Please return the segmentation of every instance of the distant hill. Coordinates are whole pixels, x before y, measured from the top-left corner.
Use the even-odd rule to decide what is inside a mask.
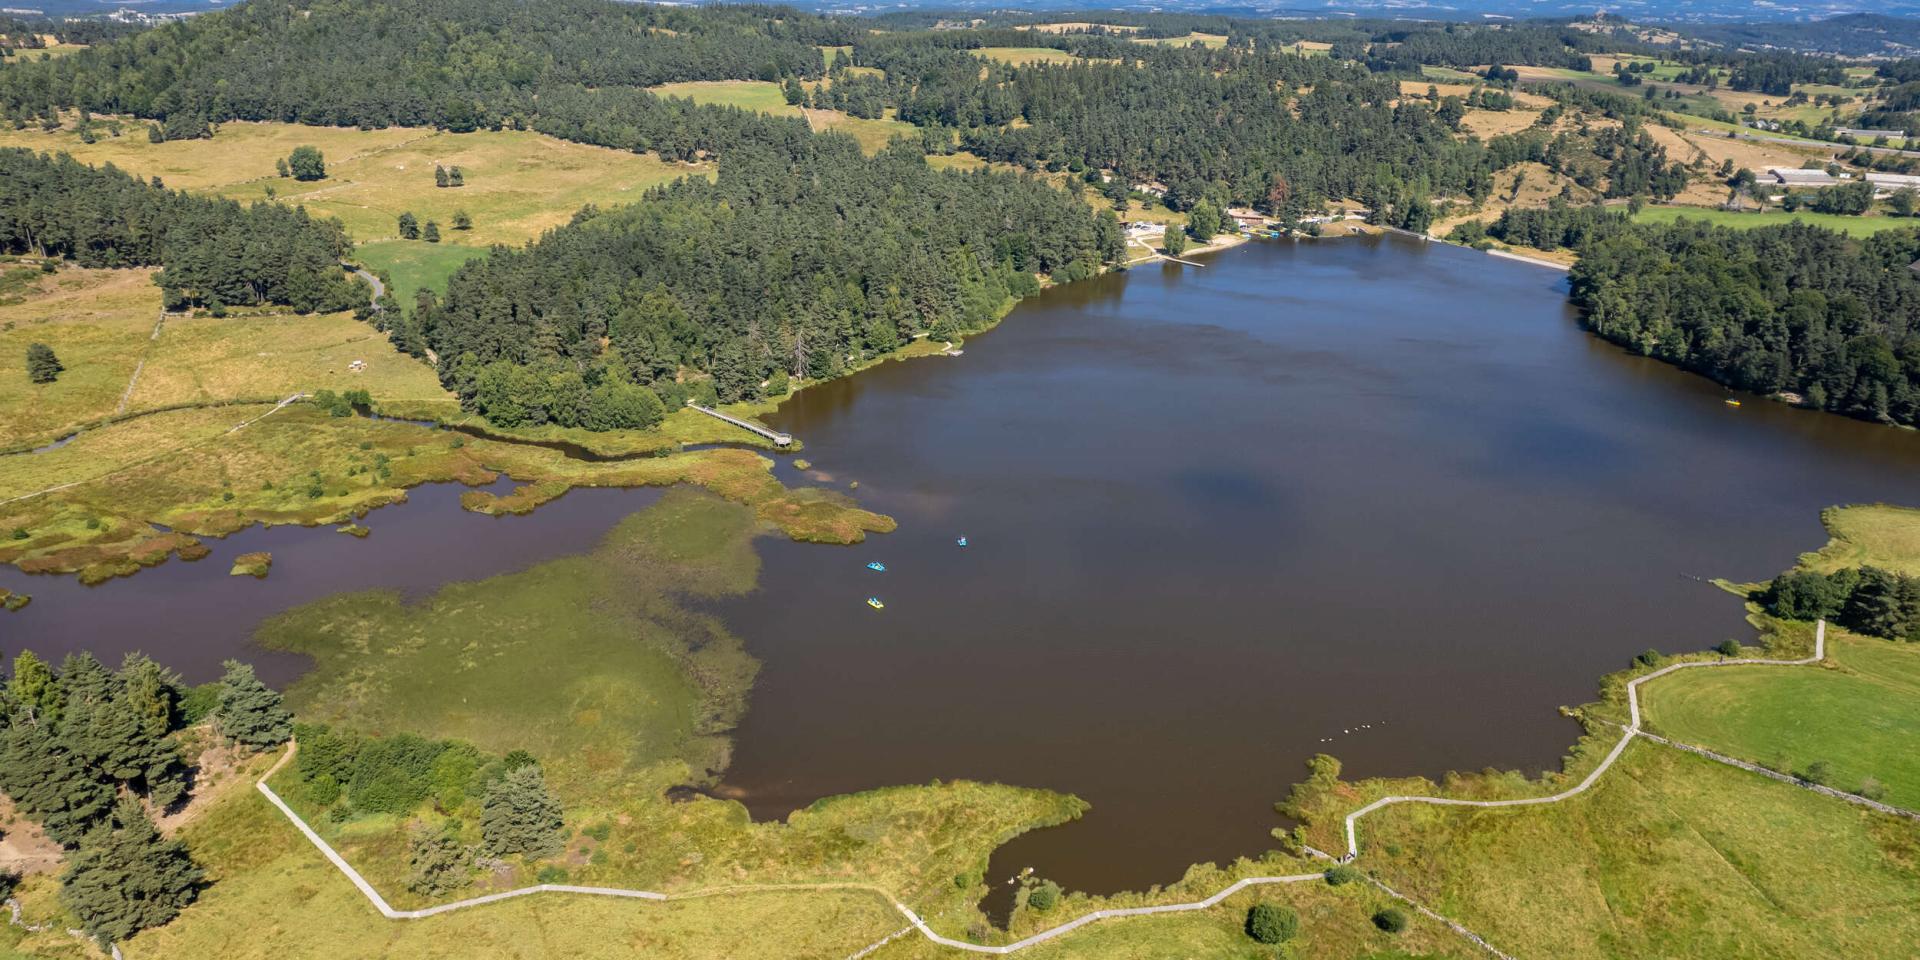
[[[1135,12],[1206,13],[1257,18],[1276,17],[1328,19],[1355,17],[1438,20],[1479,20],[1489,18],[1585,17],[1602,10],[1638,21],[1696,24],[1725,24],[1801,22],[1843,14],[1881,14],[1897,16],[1920,16],[1920,0],[1781,0],[1760,6],[1748,0],[1647,0],[1630,4],[1597,0],[1321,0],[1159,0],[1102,4],[1085,0],[1026,0],[1011,5],[1003,0],[907,0],[906,8],[1002,14],[1018,10],[1045,12],[1106,9]],[[901,11],[904,5],[896,0],[795,0],[793,5],[818,12],[868,15]]]
[[[1753,49],[1779,49],[1811,53],[1827,53],[1848,56],[1913,56],[1920,52],[1920,20],[1872,13],[1856,13],[1803,23],[1751,23],[1685,27],[1681,32],[1716,43]]]

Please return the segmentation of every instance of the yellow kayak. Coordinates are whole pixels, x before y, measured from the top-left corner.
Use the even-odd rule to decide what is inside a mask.
[[[1731,398],[1727,398],[1724,402],[1728,405],[1736,408],[1742,406],[1741,401]]]
[[[870,597],[866,600],[867,604],[875,609],[884,609],[884,604],[879,599]]]

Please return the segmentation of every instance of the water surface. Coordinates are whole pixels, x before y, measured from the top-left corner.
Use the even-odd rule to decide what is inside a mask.
[[[1560,273],[1439,244],[1388,239],[1249,244],[1196,269],[1160,266],[1055,289],[1019,306],[997,330],[968,341],[964,357],[897,363],[798,394],[771,422],[803,439],[814,467],[900,521],[900,531],[851,549],[770,543],[760,591],[726,608],[730,623],[765,662],[727,779],[760,817],[779,816],[822,795],[935,778],[973,778],[1070,790],[1093,804],[1083,822],[1022,837],[995,858],[999,878],[1029,864],[1072,888],[1107,890],[1174,881],[1186,864],[1265,850],[1279,800],[1315,752],[1336,754],[1350,775],[1440,774],[1450,769],[1553,769],[1578,730],[1554,708],[1590,700],[1598,678],[1648,647],[1684,651],[1751,634],[1737,600],[1695,577],[1766,578],[1824,540],[1817,514],[1827,504],[1885,499],[1920,504],[1920,435],[1754,400],[1734,409],[1711,382],[1619,351],[1579,330]]]

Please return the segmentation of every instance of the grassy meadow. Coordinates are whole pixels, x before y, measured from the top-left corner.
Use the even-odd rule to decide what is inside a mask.
[[[110,163],[143,177],[159,176],[167,186],[249,202],[266,200],[303,205],[316,215],[338,218],[361,245],[358,256],[371,268],[393,271],[395,291],[406,301],[421,287],[440,289],[456,267],[494,244],[519,245],[566,221],[583,205],[612,206],[636,201],[647,188],[684,176],[711,176],[711,166],[670,163],[653,156],[574,143],[527,131],[480,131],[464,134],[413,128],[374,130],[244,122],[222,124],[213,140],[149,143],[143,123],[127,120],[117,138],[102,131],[96,144],[83,144],[76,130],[0,130],[0,146],[69,153],[90,164]],[[314,145],[325,155],[328,177],[305,183],[276,176],[274,163],[300,145]],[[439,244],[397,239],[397,217],[411,211],[421,223],[437,221],[443,237]],[[464,187],[435,187],[434,165],[461,167]],[[474,225],[468,232],[451,229],[455,211],[466,211]]]
[[[485,248],[462,242],[429,243],[396,239],[361,242],[355,249],[355,258],[371,270],[384,273],[388,278],[391,291],[405,309],[413,309],[415,294],[425,288],[444,294],[447,281],[458,268],[469,261],[485,255]]]
[[[1843,568],[1870,565],[1911,575],[1920,575],[1920,509],[1879,504],[1828,508],[1822,515],[1822,521],[1830,536],[1829,542],[1819,550],[1800,556],[1799,566],[1827,573]]]
[[[1920,755],[1911,748],[1920,731],[1920,646],[1854,636],[1830,626],[1826,669],[1771,668],[1688,670],[1642,686],[1643,709],[1654,732],[1786,772],[1803,773],[1816,761],[1829,766],[1828,785],[1855,793],[1872,780],[1887,803],[1920,810]]]
[[[375,397],[411,400],[448,397],[429,365],[394,351],[383,335],[346,313],[302,316],[264,311],[237,311],[225,318],[177,314],[161,319],[161,296],[148,270],[92,270],[63,266],[54,275],[32,270],[20,303],[9,308],[0,329],[0,448],[49,441],[79,426],[122,413],[129,415],[187,405],[243,401],[276,401],[298,391],[368,389]],[[50,346],[66,368],[52,384],[31,384],[24,372],[25,345],[36,341]],[[348,368],[355,359],[365,363],[364,371]]]
[[[0,317],[0,449],[56,439],[65,428],[112,415],[148,344],[160,311],[160,295],[149,270],[83,270],[64,266],[55,274],[42,274],[36,263],[0,263],[0,278],[17,277]],[[65,369],[52,384],[31,384],[25,370],[25,351],[31,343],[44,343],[53,349]]]
[[[1558,804],[1500,811],[1401,805],[1373,814],[1362,827],[1365,866],[1408,895],[1467,925],[1509,954],[1574,960],[1628,957],[1705,958],[1819,956],[1900,957],[1920,935],[1920,905],[1911,894],[1920,879],[1920,833],[1907,823],[1647,741],[1638,741],[1590,792]]]
[[[859,142],[863,151],[870,155],[876,153],[897,135],[914,134],[917,129],[913,125],[887,117],[872,119],[853,117],[841,111],[803,108],[787,103],[780,84],[761,81],[730,80],[726,81],[697,81],[666,84],[648,88],[656,94],[687,99],[702,105],[730,106],[776,116],[804,117],[815,130],[832,130],[849,134]]]
[[[1036,63],[1063,64],[1076,62],[1080,59],[1065,51],[1047,47],[982,47],[973,51],[975,55],[986,59],[1008,64],[1021,65]]]
[[[1649,206],[1642,209],[1634,220],[1647,223],[1669,223],[1681,219],[1704,220],[1719,226],[1746,228],[1776,225],[1796,221],[1843,232],[1853,236],[1867,236],[1886,230],[1920,228],[1920,219],[1888,216],[1853,216],[1795,211],[1740,212],[1698,207],[1666,206]]]

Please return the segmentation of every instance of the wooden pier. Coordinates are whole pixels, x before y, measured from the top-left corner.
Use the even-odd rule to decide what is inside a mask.
[[[689,402],[688,407],[766,438],[779,447],[789,446],[793,439],[789,434],[778,432],[761,425],[728,415],[712,408]]]

